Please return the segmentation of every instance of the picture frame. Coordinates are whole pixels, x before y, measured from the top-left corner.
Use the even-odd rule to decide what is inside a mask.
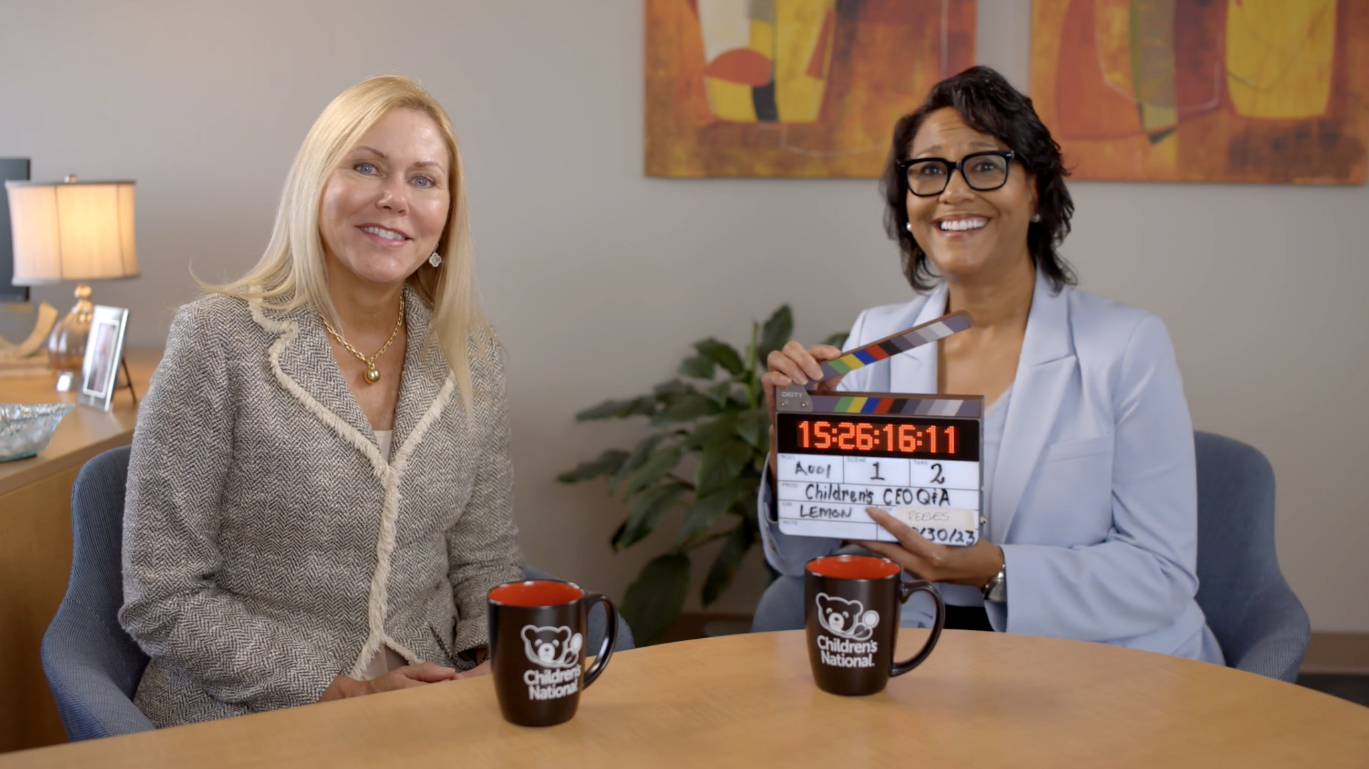
[[[83,364],[77,399],[78,404],[106,411],[110,411],[122,360],[128,313],[128,309],[95,305]]]

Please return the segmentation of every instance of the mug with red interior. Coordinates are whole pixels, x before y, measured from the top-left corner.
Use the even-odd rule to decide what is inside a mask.
[[[488,594],[489,646],[494,684],[501,711],[507,722],[527,726],[546,726],[568,722],[576,713],[581,690],[588,687],[601,673],[611,657],[617,634],[617,612],[611,601],[603,595],[588,592],[573,583],[551,580],[527,580],[498,585]],[[586,671],[583,667],[588,610],[595,602],[602,602],[606,610],[606,634],[595,661]]]
[[[805,627],[811,667],[816,684],[821,690],[840,695],[866,695],[883,691],[890,677],[907,673],[925,660],[936,646],[945,621],[945,609],[940,595],[931,583],[924,580],[902,582],[900,566],[887,559],[861,555],[833,555],[810,560],[805,566]],[[894,661],[901,607],[915,592],[929,592],[936,604],[935,620],[930,636],[918,653],[904,661]]]

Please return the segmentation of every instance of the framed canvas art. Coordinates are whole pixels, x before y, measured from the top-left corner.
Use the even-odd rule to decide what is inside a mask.
[[[876,177],[881,174],[895,120],[916,108],[933,84],[975,64],[976,0],[645,0],[645,166],[648,177]]]
[[[1033,0],[1031,95],[1038,113],[1060,143],[1075,178],[1099,180],[1343,184],[1365,184],[1369,158],[1369,0]]]

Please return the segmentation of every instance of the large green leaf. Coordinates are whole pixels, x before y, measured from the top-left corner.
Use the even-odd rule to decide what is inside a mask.
[[[715,363],[709,358],[702,355],[697,355],[684,360],[677,370],[678,375],[701,379],[713,379],[715,372]]]
[[[696,477],[696,488],[699,495],[704,496],[712,493],[738,477],[750,461],[753,451],[744,441],[728,435],[705,446],[701,453],[700,462]]]
[[[727,344],[713,338],[709,338],[695,343],[695,347],[699,353],[710,359],[733,375],[737,375],[743,372],[744,366],[741,356],[734,348]]]
[[[674,423],[691,421],[706,416],[718,413],[720,409],[718,405],[704,395],[697,393],[691,393],[677,396],[672,403],[653,417],[652,424],[658,426]]]
[[[678,379],[674,379],[658,384],[653,388],[653,392],[660,401],[667,403],[673,402],[674,397],[698,392],[695,387]]]
[[[579,421],[587,421],[602,420],[614,418],[624,418],[636,415],[653,415],[656,410],[656,400],[650,396],[640,396],[636,398],[623,400],[607,400],[594,407],[578,412],[575,417]]]
[[[758,351],[760,361],[763,367],[770,352],[781,349],[791,337],[793,329],[793,320],[792,311],[789,305],[785,304],[776,310],[764,325],[761,334]]]
[[[723,547],[712,565],[706,578],[702,591],[702,602],[706,606],[717,600],[732,582],[739,567],[756,538],[756,531],[745,521],[741,521],[726,539]]]
[[[610,482],[610,493],[616,493],[619,484],[631,476],[647,459],[661,442],[668,436],[664,432],[650,435],[638,442]]]
[[[572,484],[607,475],[613,475],[619,471],[629,456],[628,452],[617,449],[605,450],[596,460],[581,463],[574,469],[563,473],[557,476],[556,480],[562,483]]]
[[[724,380],[717,383],[708,388],[705,392],[705,396],[707,397],[720,407],[726,407],[730,396],[735,388],[735,383],[731,380]]]
[[[668,483],[651,489],[637,499],[630,515],[621,533],[614,542],[614,546],[619,549],[628,547],[649,535],[665,513],[666,514],[689,488],[681,483]]]
[[[747,495],[755,496],[757,489],[755,484],[749,479],[739,479],[725,485],[716,491],[697,499],[694,504],[687,512],[683,523],[677,532],[674,547],[679,548],[706,533],[725,515],[729,507],[740,498]]]
[[[849,335],[847,332],[837,332],[822,340],[822,344],[833,346],[841,349]]]
[[[690,560],[686,554],[668,553],[654,559],[646,565],[638,578],[628,589],[620,610],[624,618],[633,630],[634,639],[639,647],[655,644],[661,640],[679,615],[687,594],[690,575]]]
[[[652,486],[662,479],[672,471],[680,461],[683,455],[683,447],[677,444],[656,450],[633,474],[626,488],[625,493],[629,497]]]
[[[725,412],[713,419],[697,424],[685,440],[684,445],[687,449],[696,450],[716,441],[734,434],[737,429],[737,417],[735,413]]]
[[[770,421],[768,410],[763,408],[749,410],[740,415],[737,420],[737,434],[753,447],[768,452],[769,448],[768,444]]]

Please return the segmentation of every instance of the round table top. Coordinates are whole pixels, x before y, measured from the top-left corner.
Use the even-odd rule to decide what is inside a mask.
[[[618,653],[595,684],[584,692],[574,721],[542,729],[513,726],[501,720],[489,677],[123,737],[0,756],[0,767],[286,766],[295,765],[359,766],[658,767],[685,766],[871,767],[901,765],[1010,767],[1369,767],[1369,709],[1312,690],[1204,663],[1103,645],[1018,635],[947,630],[929,661],[873,696],[850,698],[826,694],[813,685],[802,631],[696,640]],[[926,630],[901,630],[900,657],[922,643]]]

